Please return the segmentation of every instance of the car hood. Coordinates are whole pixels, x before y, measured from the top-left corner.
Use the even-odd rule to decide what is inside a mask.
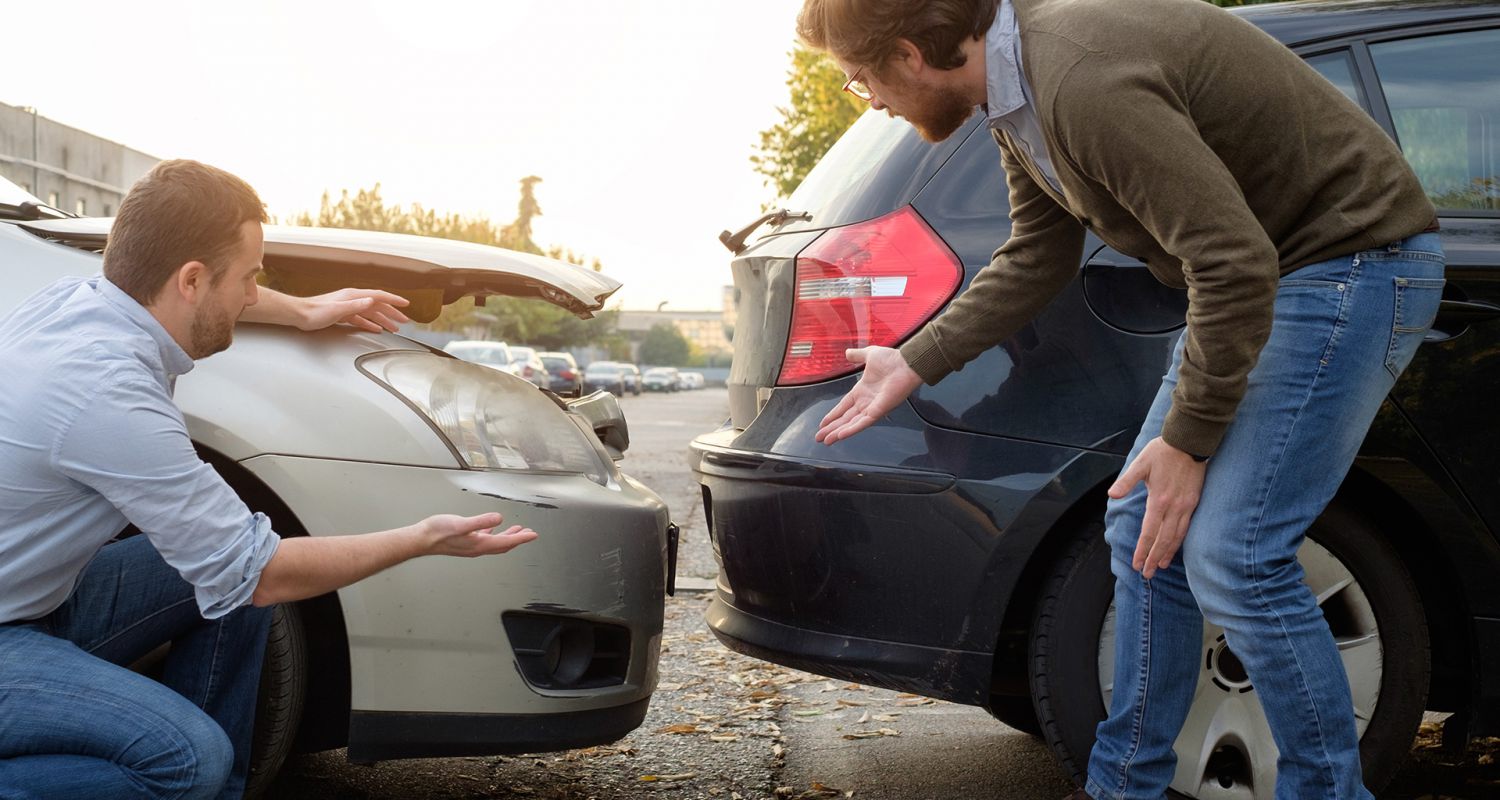
[[[379,288],[404,296],[412,303],[404,312],[418,323],[434,320],[443,306],[469,295],[480,305],[487,296],[539,297],[584,319],[590,318],[621,285],[618,281],[589,269],[550,258],[480,244],[421,236],[357,230],[268,225],[264,226],[266,283],[270,288],[296,295],[311,295],[346,287]],[[78,218],[27,222],[23,227],[38,235],[76,247],[98,251],[106,242],[113,218]]]

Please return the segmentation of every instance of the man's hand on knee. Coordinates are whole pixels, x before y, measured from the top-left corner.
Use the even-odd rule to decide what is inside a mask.
[[[1168,568],[1185,539],[1192,516],[1198,504],[1206,472],[1206,463],[1198,462],[1189,454],[1171,446],[1159,437],[1150,441],[1110,488],[1108,494],[1113,499],[1123,498],[1141,482],[1145,481],[1147,492],[1146,510],[1133,560],[1133,567],[1146,579],[1152,578],[1157,570]]]

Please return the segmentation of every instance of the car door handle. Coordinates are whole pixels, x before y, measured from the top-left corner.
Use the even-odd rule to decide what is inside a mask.
[[[1441,301],[1439,311],[1431,329],[1426,337],[1426,341],[1443,341],[1460,335],[1471,325],[1500,318],[1500,306],[1486,302],[1446,299]]]

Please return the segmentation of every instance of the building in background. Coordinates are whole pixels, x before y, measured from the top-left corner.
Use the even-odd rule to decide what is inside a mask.
[[[632,341],[632,351],[638,351],[639,342],[651,328],[660,323],[670,324],[691,343],[696,352],[704,356],[727,359],[732,353],[725,312],[721,311],[645,311],[621,310],[616,329]]]
[[[66,212],[90,216],[112,216],[131,185],[153,167],[160,159],[39,115],[33,108],[0,104],[0,174],[48,204]]]

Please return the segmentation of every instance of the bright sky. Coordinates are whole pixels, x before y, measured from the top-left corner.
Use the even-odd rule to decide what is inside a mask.
[[[275,216],[316,209],[322,193],[381,184],[386,201],[485,216],[503,223],[514,219],[520,177],[541,175],[534,240],[602,259],[606,272],[626,284],[614,297],[628,308],[718,309],[729,277],[729,253],[716,241],[719,231],[749,223],[774,196],[748,162],[762,130],[778,120],[776,107],[787,103],[785,81],[799,0],[278,0],[226,3],[197,0],[76,0],[66,3],[5,3],[6,68],[0,71],[0,103],[35,106],[45,116],[163,158],[190,157],[228,169],[254,184]]]

